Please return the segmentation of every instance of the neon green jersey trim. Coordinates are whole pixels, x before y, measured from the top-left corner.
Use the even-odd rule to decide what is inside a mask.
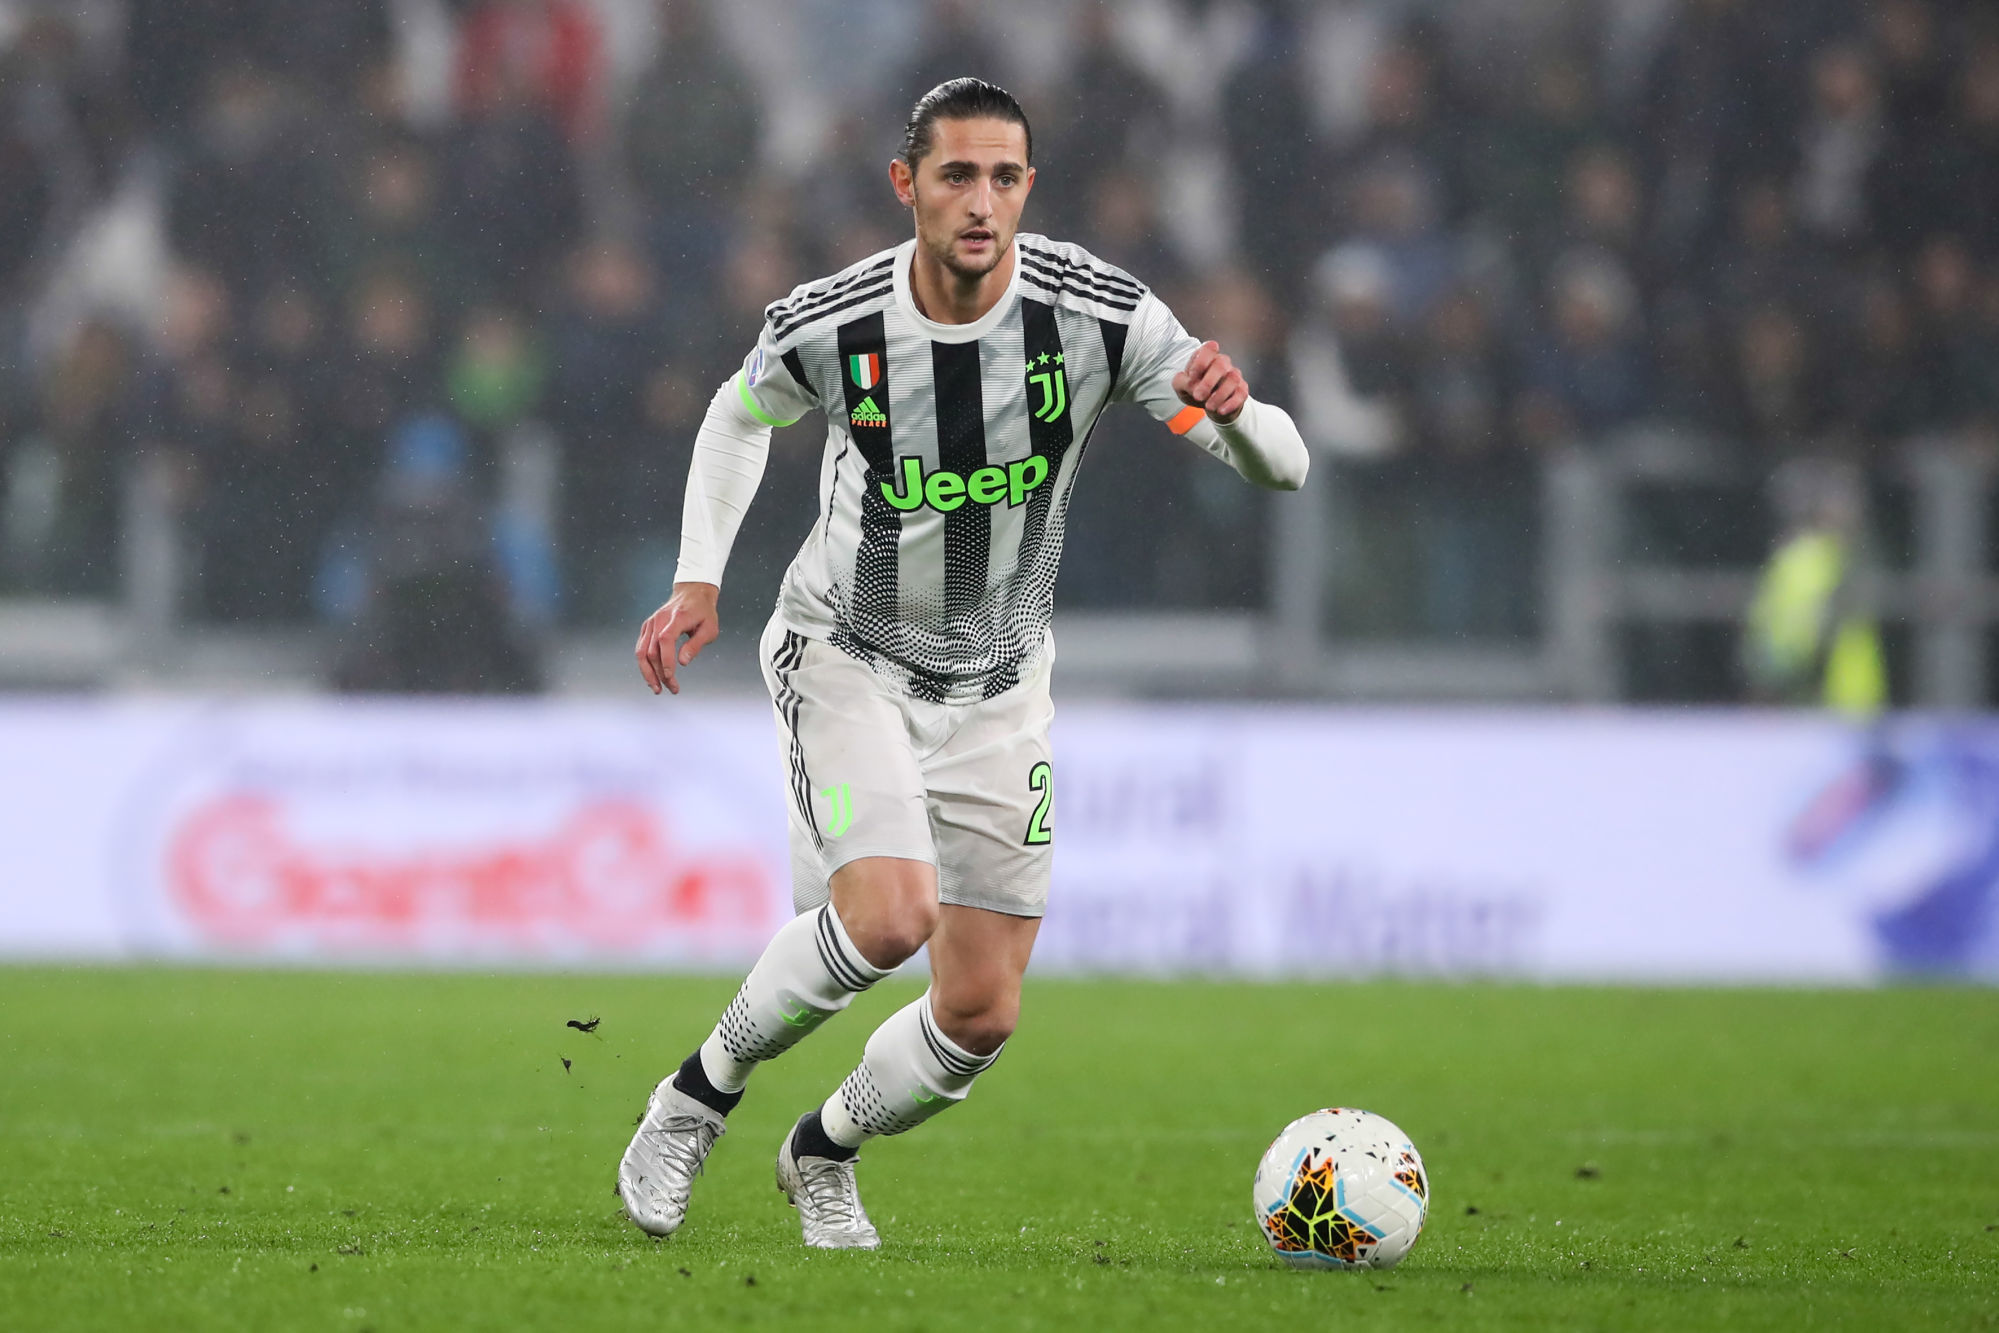
[[[745,407],[759,422],[775,428],[789,426],[801,418],[796,417],[786,420],[776,418],[767,413],[750,394],[748,386],[740,371],[734,380],[741,400]]]

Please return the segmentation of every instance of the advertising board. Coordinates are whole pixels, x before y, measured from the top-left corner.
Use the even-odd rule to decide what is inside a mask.
[[[1862,983],[1904,973],[1999,980],[1999,727],[1981,721],[1901,720],[1870,731],[1804,715],[1743,713],[1371,712],[1294,706],[1063,706],[1055,733],[1055,883],[1035,962],[1041,972],[1343,977],[1392,974],[1550,979]],[[743,968],[791,908],[781,762],[768,709],[755,703],[22,701],[0,705],[0,957],[205,959],[445,966]]]

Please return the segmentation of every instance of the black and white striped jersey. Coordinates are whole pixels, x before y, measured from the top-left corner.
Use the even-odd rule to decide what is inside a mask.
[[[1163,304],[1135,279],[1073,245],[1020,233],[1010,288],[982,319],[967,325],[938,324],[918,313],[908,285],[914,239],[796,291],[768,307],[761,337],[735,381],[742,405],[766,425],[785,425],[818,408],[829,422],[820,483],[821,518],[787,572],[780,598],[780,618],[795,632],[831,642],[877,669],[916,698],[957,703],[992,697],[1016,685],[1046,650],[1068,498],[1093,425],[1113,401],[1135,401],[1212,452],[1225,453],[1212,424],[1176,397],[1171,382],[1199,346]]]

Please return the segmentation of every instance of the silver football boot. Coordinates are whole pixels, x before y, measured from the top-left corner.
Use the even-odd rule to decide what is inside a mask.
[[[855,1176],[857,1158],[844,1161],[795,1154],[796,1126],[783,1142],[776,1163],[776,1183],[798,1212],[805,1244],[813,1248],[874,1250],[880,1247],[880,1239],[859,1197]]]
[[[727,1130],[722,1116],[706,1105],[678,1090],[671,1075],[657,1085],[619,1167],[618,1188],[627,1215],[644,1231],[658,1237],[672,1234],[684,1221],[693,1182],[716,1141]]]

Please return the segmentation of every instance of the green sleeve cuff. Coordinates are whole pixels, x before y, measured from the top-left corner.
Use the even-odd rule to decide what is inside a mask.
[[[760,422],[774,428],[788,426],[801,418],[796,417],[786,420],[775,418],[765,411],[750,393],[747,384],[740,371],[735,380],[739,396],[746,409]]]

